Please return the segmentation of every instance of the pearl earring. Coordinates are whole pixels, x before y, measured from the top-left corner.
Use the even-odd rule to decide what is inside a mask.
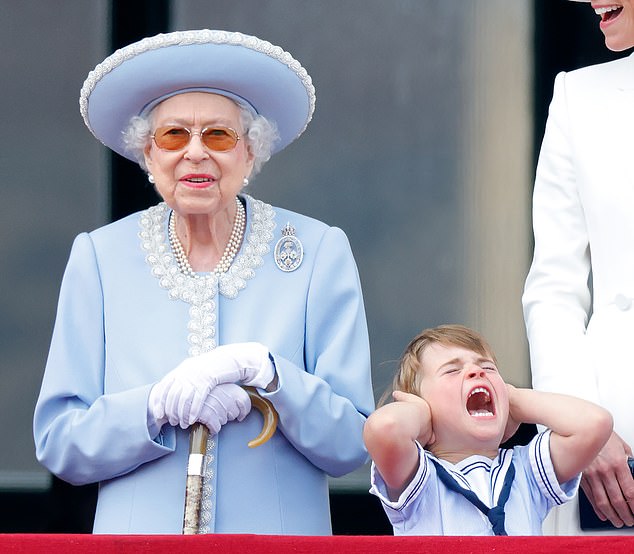
[[[148,174],[148,180],[151,184],[155,184],[155,180],[152,174]]]
[[[243,182],[243,187],[247,187],[249,184],[249,179],[246,177],[244,177]]]

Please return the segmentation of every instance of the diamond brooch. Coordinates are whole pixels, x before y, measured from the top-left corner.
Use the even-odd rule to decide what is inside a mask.
[[[303,246],[301,242],[295,235],[295,228],[288,222],[282,230],[282,235],[275,245],[274,254],[275,262],[279,269],[285,272],[291,272],[295,270],[301,265],[303,258]]]

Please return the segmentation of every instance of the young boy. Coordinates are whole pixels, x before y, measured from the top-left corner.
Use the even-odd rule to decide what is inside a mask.
[[[369,417],[364,428],[364,441],[373,460],[370,492],[380,498],[397,535],[540,535],[542,521],[552,507],[572,499],[579,485],[580,473],[596,456],[611,434],[612,418],[604,408],[578,398],[518,388],[505,384],[498,371],[492,349],[481,336],[464,326],[445,325],[424,331],[412,340],[404,352],[393,386],[395,402],[382,406]],[[539,434],[526,446],[500,450],[499,445],[514,433],[521,422],[545,425],[547,429]]]

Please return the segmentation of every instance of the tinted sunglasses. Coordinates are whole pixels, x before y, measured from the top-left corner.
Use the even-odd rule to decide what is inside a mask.
[[[172,125],[157,128],[152,136],[155,143],[161,150],[177,151],[186,147],[189,143],[193,134],[198,134],[205,147],[213,151],[220,152],[225,152],[233,149],[240,138],[238,134],[234,129],[221,126],[211,127],[207,127],[195,133],[185,127]]]

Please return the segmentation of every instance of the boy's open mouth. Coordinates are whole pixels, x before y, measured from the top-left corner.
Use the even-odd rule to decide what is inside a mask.
[[[495,415],[495,407],[489,391],[484,387],[479,386],[473,389],[468,396],[466,406],[468,412],[471,416],[478,417],[490,417]]]

